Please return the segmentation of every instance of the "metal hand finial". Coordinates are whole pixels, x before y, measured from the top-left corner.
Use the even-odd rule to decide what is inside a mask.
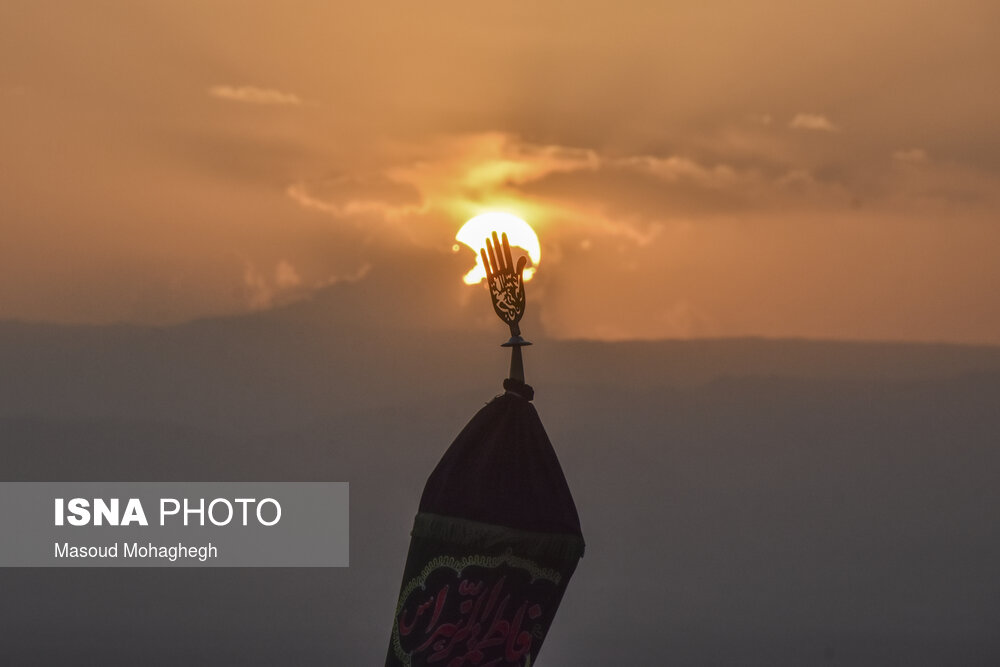
[[[480,249],[487,276],[487,281],[494,309],[499,318],[510,326],[512,335],[519,335],[518,323],[523,315],[525,307],[525,295],[523,281],[523,270],[526,263],[526,257],[520,257],[515,269],[506,232],[502,236],[502,246],[496,232],[492,232],[492,242],[487,237],[485,249]]]

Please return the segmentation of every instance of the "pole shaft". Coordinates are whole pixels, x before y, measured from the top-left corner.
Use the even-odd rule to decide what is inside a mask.
[[[511,360],[509,377],[514,380],[519,382],[524,383],[524,374],[522,354],[520,345],[516,345],[511,348]]]

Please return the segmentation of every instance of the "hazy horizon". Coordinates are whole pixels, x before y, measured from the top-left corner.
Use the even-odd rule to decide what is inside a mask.
[[[250,322],[264,318],[282,318],[287,313],[304,312],[325,313],[327,325],[338,321],[340,308],[360,309],[365,308],[379,312],[380,322],[369,322],[361,328],[386,327],[391,329],[404,328],[427,332],[446,330],[459,334],[466,332],[473,336],[497,327],[489,307],[488,291],[482,285],[466,286],[451,281],[445,282],[440,274],[424,285],[428,293],[440,292],[446,297],[432,307],[432,311],[418,317],[401,302],[400,295],[388,293],[386,283],[403,277],[391,270],[376,269],[382,283],[368,290],[359,289],[353,285],[334,285],[317,288],[287,301],[248,311],[203,315],[177,321],[158,323],[131,322],[126,320],[86,323],[0,317],[0,326],[33,326],[88,330],[119,328],[162,330],[212,322],[243,321]],[[777,342],[794,342],[919,345],[992,348],[1000,346],[1000,340],[978,340],[958,341],[946,339],[912,337],[906,338],[827,337],[803,335],[777,335],[751,334],[643,337],[639,336],[611,337],[576,335],[554,335],[547,330],[543,305],[530,298],[525,325],[536,339],[566,342],[621,343],[639,343],[759,340]],[[527,288],[530,294],[538,284],[537,280]],[[347,328],[355,328],[355,324],[348,317]],[[352,297],[345,290],[356,292]],[[378,304],[378,309],[371,308],[371,304]]]

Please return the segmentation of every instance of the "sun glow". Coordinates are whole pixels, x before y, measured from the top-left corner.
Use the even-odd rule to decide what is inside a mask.
[[[488,212],[476,216],[467,221],[457,233],[455,239],[473,250],[476,257],[476,265],[464,276],[463,281],[467,284],[477,284],[487,276],[479,250],[485,247],[485,241],[494,230],[498,235],[506,233],[511,247],[519,247],[530,257],[530,266],[524,269],[524,281],[530,280],[540,263],[540,245],[536,233],[525,221],[511,214],[499,212]]]

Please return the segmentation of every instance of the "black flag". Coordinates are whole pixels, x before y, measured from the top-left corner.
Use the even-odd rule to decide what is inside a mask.
[[[578,514],[559,462],[532,403],[532,387],[508,378],[505,392],[482,408],[455,439],[427,481],[416,516],[386,661],[387,666],[497,667],[533,665],[571,577],[584,550]]]

